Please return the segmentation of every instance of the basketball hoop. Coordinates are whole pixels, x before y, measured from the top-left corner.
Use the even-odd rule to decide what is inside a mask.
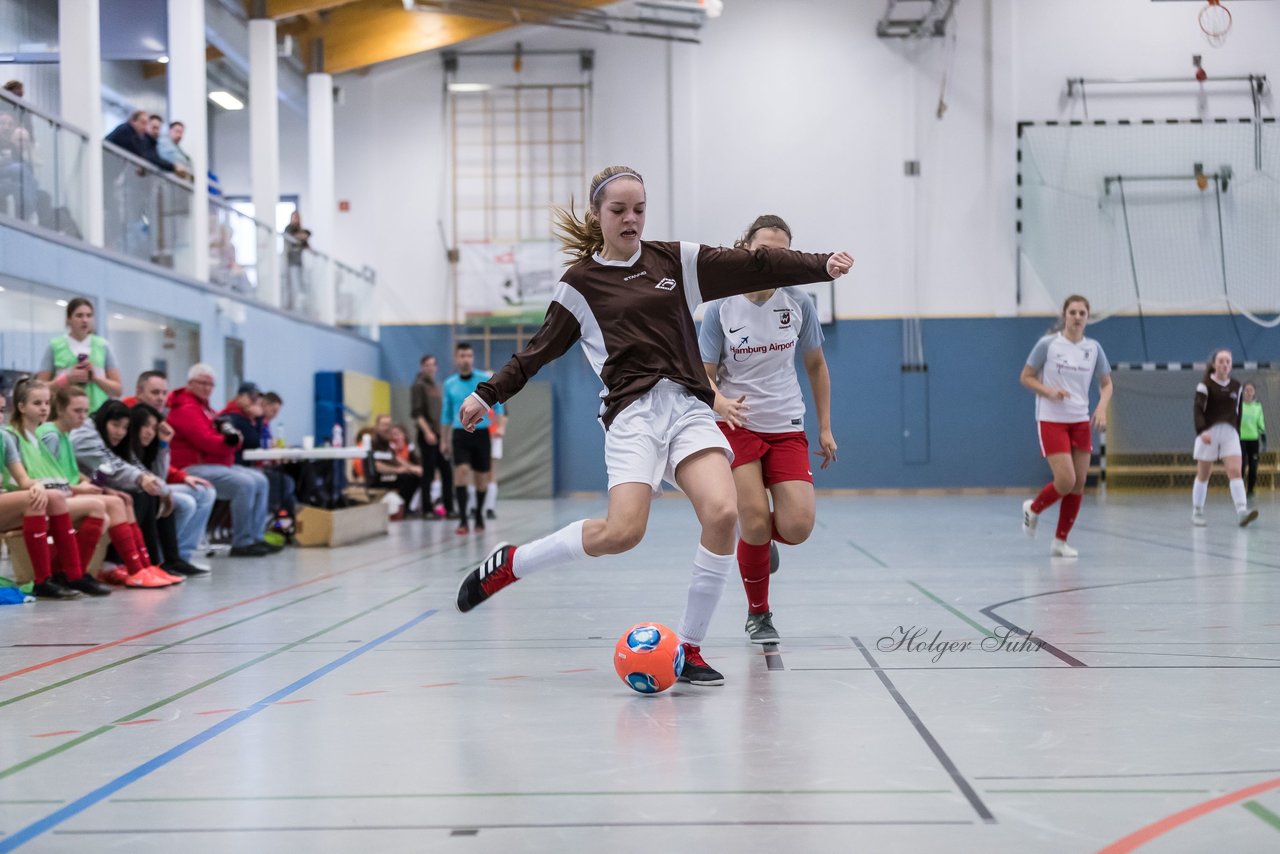
[[[1221,4],[1221,0],[1208,0],[1208,4],[1199,12],[1199,24],[1207,40],[1212,46],[1219,47],[1223,45],[1232,26],[1232,16],[1228,9]]]

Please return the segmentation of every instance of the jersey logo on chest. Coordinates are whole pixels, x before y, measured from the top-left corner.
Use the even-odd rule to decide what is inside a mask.
[[[675,279],[670,278],[663,278],[654,285],[656,289],[667,291],[671,291],[675,289],[676,285]]]
[[[792,309],[774,309],[775,314],[777,314],[780,328],[785,328],[790,326],[792,317]]]

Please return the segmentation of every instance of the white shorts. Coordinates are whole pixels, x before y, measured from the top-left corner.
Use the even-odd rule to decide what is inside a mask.
[[[496,460],[502,459],[503,455],[503,437],[493,436],[491,435],[491,459]]]
[[[1219,423],[1212,425],[1207,432],[1212,440],[1206,445],[1199,434],[1194,441],[1193,457],[1198,461],[1215,461],[1234,456],[1243,456],[1238,432],[1233,425],[1225,423]]]
[[[652,389],[626,407],[606,430],[605,453],[609,489],[624,483],[647,483],[655,495],[660,495],[663,479],[675,486],[675,472],[680,463],[695,453],[711,448],[721,449],[731,463],[734,455],[716,422],[711,408],[677,383],[663,379]]]

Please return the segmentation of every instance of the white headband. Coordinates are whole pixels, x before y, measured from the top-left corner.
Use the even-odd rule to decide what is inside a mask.
[[[602,181],[596,189],[591,198],[593,203],[607,184],[618,178],[628,177],[636,179],[643,185],[643,179],[637,174],[633,172],[621,172],[613,175]]]

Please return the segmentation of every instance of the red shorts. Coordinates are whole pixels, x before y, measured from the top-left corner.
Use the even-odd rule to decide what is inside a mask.
[[[1090,421],[1069,423],[1041,421],[1038,424],[1042,458],[1054,454],[1070,453],[1074,450],[1092,452],[1091,430]]]
[[[764,485],[768,487],[776,483],[791,481],[814,482],[809,462],[809,446],[805,432],[777,433],[757,433],[744,428],[732,429],[726,422],[717,422],[724,433],[734,454],[733,468],[760,460]]]

